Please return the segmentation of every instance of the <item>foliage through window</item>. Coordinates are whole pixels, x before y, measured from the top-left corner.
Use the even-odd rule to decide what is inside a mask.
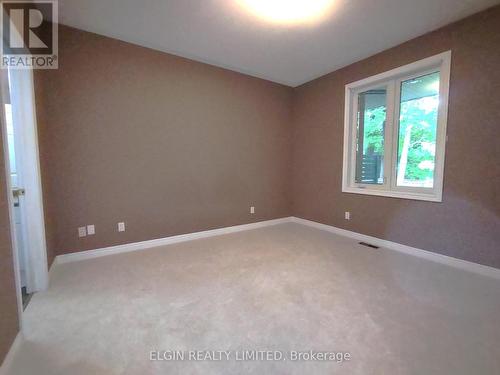
[[[442,200],[442,178],[443,174],[450,59],[450,53],[448,52],[346,86],[346,114],[344,154],[343,191],[345,192],[437,201]]]

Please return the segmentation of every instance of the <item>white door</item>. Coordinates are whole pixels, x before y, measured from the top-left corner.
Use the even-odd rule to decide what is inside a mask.
[[[2,128],[6,160],[6,168],[9,179],[9,185],[12,193],[11,198],[10,217],[13,230],[13,240],[18,266],[18,293],[22,287],[26,287],[28,293],[44,290],[48,287],[48,275],[45,236],[38,145],[33,76],[31,70],[11,70],[2,72]]]
[[[4,99],[4,113],[7,132],[7,139],[10,173],[10,184],[13,195],[13,208],[18,255],[20,276],[21,287],[27,289],[27,257],[25,253],[25,249],[23,240],[22,219],[21,203],[22,197],[22,190],[20,187],[18,176],[16,158],[16,145],[12,114],[12,105],[10,102],[10,95]]]

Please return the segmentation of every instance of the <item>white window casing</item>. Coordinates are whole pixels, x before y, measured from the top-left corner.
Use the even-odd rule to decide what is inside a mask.
[[[451,59],[451,51],[448,51],[380,74],[346,85],[345,90],[345,113],[343,167],[342,192],[438,202],[442,202],[443,183],[445,159],[446,135]],[[439,71],[439,104],[437,112],[436,145],[434,164],[434,178],[432,187],[404,187],[397,184],[397,171],[401,88],[401,83],[410,79]],[[384,175],[383,182],[379,184],[365,184],[356,182],[356,149],[357,141],[356,137],[358,109],[358,94],[377,88],[384,88],[386,92],[386,118],[384,134]]]

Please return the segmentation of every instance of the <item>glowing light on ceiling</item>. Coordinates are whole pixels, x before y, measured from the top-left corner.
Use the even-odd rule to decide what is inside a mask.
[[[289,24],[312,23],[318,22],[324,18],[329,14],[333,7],[335,0],[237,0],[237,2],[247,10],[260,18],[269,22],[280,24]]]

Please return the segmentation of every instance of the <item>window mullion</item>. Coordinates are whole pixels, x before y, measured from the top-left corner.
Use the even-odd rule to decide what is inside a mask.
[[[395,114],[396,113],[398,120],[395,134],[393,144],[396,145],[396,150],[393,156],[393,160],[394,165],[393,170],[393,190],[397,191],[402,189],[398,185],[397,179],[398,177],[398,167],[399,139],[401,128],[400,130],[401,124],[400,125],[401,117],[401,85],[404,79],[400,79],[397,83],[398,98],[397,99],[398,101]]]
[[[398,190],[397,185],[397,177],[398,155],[399,144],[398,143],[399,136],[400,116],[400,110],[401,88],[401,81],[401,79],[394,80],[394,100],[393,115],[394,119],[392,137],[391,169],[390,171],[391,179],[390,190],[394,191]]]
[[[387,191],[392,189],[394,162],[393,154],[394,152],[394,135],[397,131],[396,126],[397,126],[396,107],[397,100],[396,85],[394,79],[388,83],[387,90],[387,99],[386,124],[384,138],[384,186]]]

